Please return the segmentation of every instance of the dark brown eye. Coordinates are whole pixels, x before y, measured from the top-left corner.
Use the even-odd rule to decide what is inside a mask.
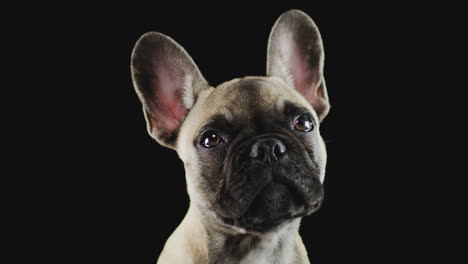
[[[217,134],[214,132],[208,132],[203,134],[201,141],[201,145],[207,148],[211,148],[214,147],[218,145],[222,142],[222,138]]]
[[[304,116],[298,116],[294,122],[294,128],[299,131],[307,132],[312,130],[314,126],[311,120],[308,118]]]

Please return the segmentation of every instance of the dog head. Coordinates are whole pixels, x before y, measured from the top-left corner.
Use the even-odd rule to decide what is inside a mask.
[[[149,134],[162,145],[176,150],[184,163],[188,190],[191,202],[202,213],[228,229],[261,232],[267,231],[293,219],[307,215],[318,209],[323,198],[323,182],[325,174],[326,158],[325,146],[319,131],[319,124],[328,113],[329,105],[323,72],[324,56],[322,41],[318,29],[312,20],[301,11],[294,10],[285,13],[277,20],[271,32],[268,45],[267,77],[246,77],[225,82],[216,87],[210,86],[186,51],[169,37],[159,33],[147,33],[138,40],[132,53],[131,66],[133,80],[138,96],[142,103]]]

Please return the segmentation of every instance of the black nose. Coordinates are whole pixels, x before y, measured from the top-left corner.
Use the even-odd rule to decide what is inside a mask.
[[[266,162],[269,161],[277,161],[281,157],[285,155],[286,149],[285,145],[279,140],[271,138],[263,139],[258,141],[252,145],[250,153],[250,157]]]

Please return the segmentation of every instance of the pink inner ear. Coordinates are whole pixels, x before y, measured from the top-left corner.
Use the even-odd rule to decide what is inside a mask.
[[[155,106],[158,110],[158,114],[157,118],[158,122],[158,126],[168,133],[171,133],[177,130],[181,122],[187,111],[183,103],[183,88],[184,84],[182,78],[178,76],[164,68],[159,68],[154,76],[158,76],[157,83],[155,84],[157,87],[155,97]]]
[[[301,57],[301,53],[294,41],[288,41],[289,49],[285,48],[290,52],[287,57],[290,70],[292,75],[294,79],[295,88],[310,102],[317,98],[316,91],[318,83],[318,68],[311,68],[308,62],[309,60],[309,52],[302,52],[307,55]]]

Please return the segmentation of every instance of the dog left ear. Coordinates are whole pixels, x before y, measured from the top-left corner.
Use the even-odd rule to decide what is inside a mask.
[[[137,42],[132,52],[131,65],[133,83],[139,98],[142,103],[149,134],[162,145],[174,149],[180,126],[195,102],[200,91],[201,91],[209,86],[192,59],[188,54],[181,46],[168,36],[157,32],[150,32],[143,35]]]
[[[273,27],[269,38],[267,60],[267,75],[280,77],[304,96],[318,114],[321,122],[327,114],[330,107],[325,82],[323,75],[324,59],[324,51],[321,37],[318,28],[309,16],[301,11],[297,10],[291,10],[281,15],[278,19]]]

